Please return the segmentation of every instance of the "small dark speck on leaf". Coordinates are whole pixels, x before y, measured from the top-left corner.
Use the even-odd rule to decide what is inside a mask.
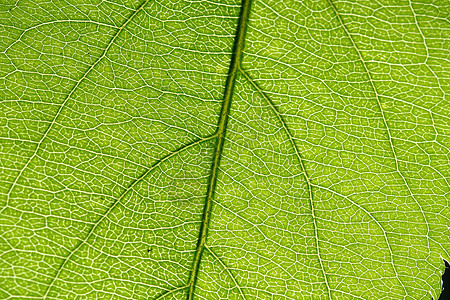
[[[443,275],[442,276],[442,289],[441,294],[438,300],[450,300],[450,263],[445,260],[444,259],[445,266],[445,270]]]
[[[154,249],[151,247],[149,248],[148,248],[147,252],[149,253]]]

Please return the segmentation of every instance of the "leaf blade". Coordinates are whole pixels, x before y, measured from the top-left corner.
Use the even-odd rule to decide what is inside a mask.
[[[236,73],[236,90],[225,103],[231,104],[227,134],[217,140],[223,141],[223,151],[212,143],[219,119],[224,125],[220,112],[240,7],[238,1],[200,2],[151,1],[139,11],[140,2],[79,2],[62,7],[60,2],[9,3],[7,11],[0,8],[0,105],[1,171],[2,231],[2,288],[0,298],[24,297],[59,298],[256,299],[276,298],[287,299],[407,299],[438,298],[442,256],[448,259],[449,133],[447,87],[449,51],[447,5],[438,1],[386,3],[359,1],[280,2],[265,0],[252,3],[241,68]],[[202,221],[201,212],[209,202],[211,211],[210,230]],[[215,193],[209,180],[212,161],[216,161],[217,184]],[[206,251],[195,245],[199,234]]]

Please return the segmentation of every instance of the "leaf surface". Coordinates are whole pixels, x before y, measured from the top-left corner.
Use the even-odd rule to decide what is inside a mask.
[[[422,299],[439,298],[443,259],[449,260],[450,122],[449,83],[450,66],[449,7],[447,1],[276,1],[272,0],[216,1],[85,1],[13,1],[0,4],[0,171],[1,256],[0,299]]]

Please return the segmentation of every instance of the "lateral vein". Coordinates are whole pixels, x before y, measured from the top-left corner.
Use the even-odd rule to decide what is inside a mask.
[[[9,206],[11,194],[17,184],[23,173],[33,159],[37,154],[43,142],[47,137],[48,134],[51,130],[56,122],[57,119],[66,105],[80,85],[84,80],[90,73],[103,59],[106,55],[110,48],[114,43],[116,39],[120,34],[123,30],[129,23],[147,4],[150,0],[146,0],[141,4],[131,16],[127,19],[117,31],[115,35],[111,39],[102,54],[89,68],[76,83],[69,92],[64,100],[60,105],[56,113],[51,122],[45,131],[37,145],[35,150],[22,168],[12,184],[9,189],[6,196],[6,205],[1,209],[0,214]]]
[[[240,286],[236,280],[235,276],[233,274],[230,269],[223,261],[215,252],[212,248],[205,245],[205,249],[219,262],[226,271],[232,280],[239,292],[239,294],[243,300],[247,300]]]
[[[384,110],[382,107],[380,99],[380,95],[376,87],[370,71],[366,63],[360,50],[354,40],[337,9],[332,0],[328,0],[329,3],[336,17],[342,28],[352,45],[357,54],[360,61],[366,73],[371,87],[374,93],[376,101],[377,106],[380,111],[383,122],[386,129],[386,132],[390,148],[395,164],[395,168],[405,185],[411,197],[414,201],[418,207],[425,222],[427,231],[426,236],[427,240],[428,254],[430,257],[431,249],[429,241],[429,237],[430,229],[428,224],[428,220],[423,210],[421,205],[416,198],[412,191],[408,182],[404,176],[400,169],[399,162],[396,151],[393,144],[393,140],[390,128],[387,122]],[[393,263],[394,267],[394,271],[397,279],[401,285],[406,295],[408,294],[405,286],[398,273],[395,262]]]
[[[245,70],[241,69],[240,71],[246,79],[257,91],[264,99],[268,103],[270,107],[277,117],[289,139],[289,140],[297,158],[302,172],[305,178],[308,190],[310,208],[312,213],[313,225],[315,236],[315,247],[316,245],[318,259],[327,289],[327,293],[330,300],[332,299],[331,291],[320,252],[320,249],[318,233],[318,227],[315,214],[312,186],[309,175],[307,173],[303,158],[285,121],[276,106],[273,102],[264,92],[252,78],[247,74]]]
[[[71,260],[73,255],[84,245],[86,244],[96,229],[101,223],[113,210],[129,192],[133,190],[135,186],[143,180],[143,179],[164,162],[176,155],[187,149],[206,141],[216,137],[215,133],[214,135],[204,138],[198,140],[185,145],[178,149],[170,153],[159,160],[141,174],[136,180],[131,183],[127,189],[125,189],[109,208],[96,222],[91,228],[84,239],[76,246],[64,260],[61,265],[60,265],[56,274],[52,279],[46,290],[45,294],[43,298],[45,300],[52,288],[55,282],[59,277],[62,271],[66,267],[67,263]]]

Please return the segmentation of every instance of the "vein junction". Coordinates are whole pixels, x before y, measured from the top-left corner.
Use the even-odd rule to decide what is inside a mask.
[[[212,208],[212,201],[214,196],[221,156],[223,149],[229,113],[234,90],[235,83],[241,62],[247,24],[249,16],[251,0],[243,0],[242,3],[238,24],[229,70],[225,87],[224,98],[216,132],[217,136],[215,149],[204,207],[196,251],[194,257],[192,269],[187,283],[188,289],[187,300],[193,300],[195,286],[203,251],[205,247],[209,222]]]

